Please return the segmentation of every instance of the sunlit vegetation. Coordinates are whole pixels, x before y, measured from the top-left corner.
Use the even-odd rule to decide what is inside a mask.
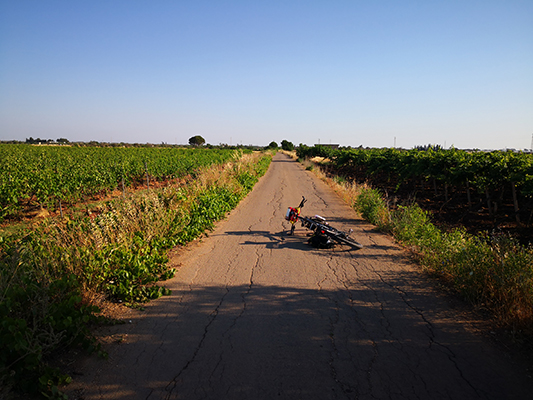
[[[131,160],[122,164],[144,168],[144,159],[156,171],[154,159],[158,156],[168,156],[167,162],[172,163],[171,155],[184,154],[191,158],[174,162],[174,171],[168,169],[152,176],[183,177],[172,185],[128,192],[123,196],[101,202],[94,213],[73,213],[66,217],[47,218],[31,225],[0,231],[0,386],[37,393],[53,398],[62,398],[57,386],[71,379],[48,365],[47,360],[58,349],[70,346],[80,346],[88,350],[103,353],[91,333],[90,326],[102,318],[102,311],[108,302],[118,302],[139,308],[147,301],[170,293],[161,281],[171,278],[175,272],[168,264],[167,250],[199,237],[236,205],[251,189],[270,164],[271,154],[197,150],[183,153],[157,151],[144,153],[140,163]],[[122,178],[122,166],[118,166],[113,179],[109,179],[108,184],[98,187],[115,187]],[[96,151],[103,156],[102,162],[109,167],[108,153]],[[54,153],[45,151],[36,158],[42,160]],[[59,196],[66,192],[58,182],[56,188]],[[88,163],[100,171],[99,164],[92,158]],[[160,168],[168,167],[162,161]],[[125,156],[125,152],[112,153]],[[138,179],[132,174],[130,180]]]
[[[0,144],[0,219],[15,216],[26,207],[34,205],[51,210],[60,210],[65,203],[74,203],[99,194],[111,192],[115,190],[122,191],[131,186],[149,186],[159,181],[178,180],[194,173],[201,167],[226,162],[233,157],[235,150],[225,149],[218,149],[154,147],[135,148],[89,147],[33,146],[24,144]]]

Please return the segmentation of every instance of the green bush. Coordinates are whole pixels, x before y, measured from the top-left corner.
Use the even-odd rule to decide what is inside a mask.
[[[392,214],[390,225],[391,230],[397,239],[405,244],[417,246],[418,248],[431,251],[438,249],[442,241],[441,232],[430,222],[429,213],[420,209],[418,205],[414,204],[409,206],[400,206]]]
[[[22,271],[10,271],[14,280],[4,287],[0,304],[0,380],[31,393],[50,393],[57,390],[58,385],[68,382],[70,378],[43,362],[55,349],[65,346],[80,345],[91,352],[99,348],[89,332],[87,323],[97,320],[94,316],[95,308],[82,303],[79,285],[75,276],[67,275],[57,280],[47,281],[38,276],[30,270],[26,269]],[[2,264],[2,272],[7,272],[9,266]]]
[[[512,325],[533,328],[533,248],[521,245],[517,240],[505,235],[497,235],[480,237],[467,234],[463,229],[456,229],[450,232],[443,232],[430,222],[430,214],[415,204],[408,206],[400,206],[395,210],[389,211],[383,198],[377,189],[362,189],[354,204],[363,217],[383,230],[391,232],[399,242],[410,247],[419,257],[422,264],[430,271],[446,279],[463,298],[474,304],[482,305],[491,310],[501,322]]]
[[[389,229],[389,223],[388,219],[389,215],[387,206],[381,194],[377,189],[367,188],[363,188],[355,201],[355,208],[366,220],[384,230]]]

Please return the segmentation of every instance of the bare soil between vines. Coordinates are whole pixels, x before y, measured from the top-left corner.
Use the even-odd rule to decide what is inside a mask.
[[[171,186],[182,186],[194,179],[190,174],[180,179],[169,179],[157,181],[153,180],[147,186],[146,181],[140,182],[136,182],[132,185],[125,188],[124,193],[121,189],[109,190],[104,190],[98,193],[86,196],[85,200],[73,202],[65,202],[61,204],[61,209],[58,204],[56,207],[44,207],[40,204],[35,196],[29,199],[21,201],[21,208],[16,214],[8,216],[0,223],[0,229],[5,229],[16,226],[20,224],[34,223],[47,218],[54,218],[61,217],[61,213],[65,216],[73,215],[82,213],[91,218],[98,216],[102,211],[100,204],[128,195],[146,190],[159,189]]]

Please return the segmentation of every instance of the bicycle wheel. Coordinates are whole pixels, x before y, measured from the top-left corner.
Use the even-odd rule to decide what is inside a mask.
[[[343,233],[331,233],[331,237],[335,240],[343,244],[346,244],[354,247],[358,249],[362,249],[363,245],[359,243],[352,238]]]

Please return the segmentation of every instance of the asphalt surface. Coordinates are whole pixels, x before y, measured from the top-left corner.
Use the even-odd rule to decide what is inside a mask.
[[[91,357],[78,364],[74,382],[66,388],[71,398],[86,399],[470,399],[533,399],[533,385],[524,368],[479,330],[468,312],[459,307],[413,264],[406,253],[391,238],[376,231],[361,219],[325,184],[286,156],[278,154],[254,190],[209,236],[177,253],[170,261],[178,267],[177,277],[165,283],[174,293],[149,304],[144,312],[133,313],[130,323],[109,328],[105,332],[117,341],[107,346],[110,356],[108,361]],[[294,236],[286,236],[290,226],[284,219],[287,207],[298,205],[302,195],[309,199],[301,214],[325,216],[338,229],[354,229],[353,236],[365,246],[361,251],[345,246],[322,250],[314,249],[307,244],[306,230],[298,225]]]

